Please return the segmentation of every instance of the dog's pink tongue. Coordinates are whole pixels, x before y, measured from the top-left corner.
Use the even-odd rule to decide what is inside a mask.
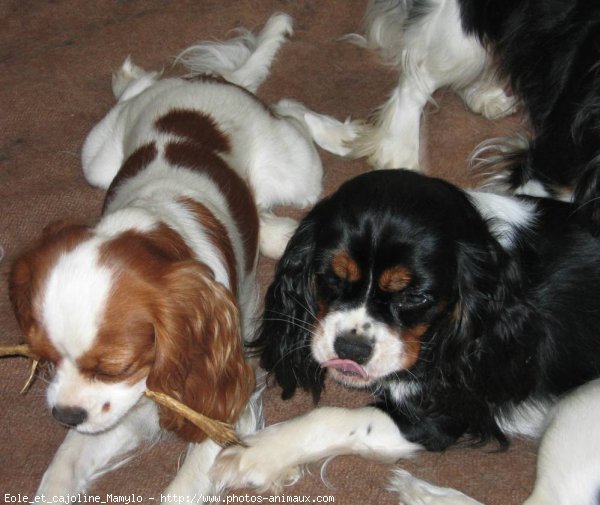
[[[322,363],[321,367],[325,368],[329,367],[333,368],[342,372],[348,372],[357,374],[364,378],[368,378],[368,375],[364,368],[352,360],[342,359],[334,359],[328,360]]]

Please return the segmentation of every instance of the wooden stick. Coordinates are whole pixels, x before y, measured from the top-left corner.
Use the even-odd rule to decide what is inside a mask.
[[[26,344],[22,344],[20,345],[4,346],[0,346],[0,357],[20,356],[29,358],[34,360],[39,361],[39,359],[37,355],[31,351],[31,348]]]
[[[168,408],[178,414],[182,416],[195,425],[217,444],[223,446],[241,443],[233,427],[227,423],[209,418],[193,410],[177,400],[166,394],[149,390],[145,390],[145,395],[157,403]]]

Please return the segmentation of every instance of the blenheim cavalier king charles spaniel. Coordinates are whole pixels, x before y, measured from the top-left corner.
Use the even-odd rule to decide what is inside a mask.
[[[355,409],[320,407],[300,417],[269,427],[244,439],[247,445],[225,448],[213,468],[228,486],[273,486],[297,475],[299,465],[341,454],[356,454],[391,462],[422,449],[441,451],[463,438],[477,442],[493,439],[506,446],[510,435],[540,436],[551,423],[541,447],[537,487],[527,505],[597,505],[600,488],[600,432],[597,427],[600,411],[600,359],[600,241],[573,216],[574,205],[550,199],[508,196],[478,191],[464,191],[444,181],[405,170],[371,171],[343,184],[337,192],[317,204],[299,226],[280,261],[266,298],[262,327],[256,344],[264,366],[282,389],[283,398],[290,398],[299,386],[319,398],[326,372],[346,386],[371,390],[375,399],[374,406]],[[468,497],[419,482],[400,472],[394,480],[404,504],[475,503]],[[563,403],[557,401],[574,390],[574,394]]]
[[[489,182],[531,194],[569,199],[573,187],[577,213],[584,222],[593,222],[593,233],[600,233],[600,1],[582,0],[370,0],[365,19],[365,36],[353,35],[348,38],[364,46],[380,51],[386,61],[402,70],[400,80],[388,100],[374,113],[371,123],[362,128],[351,146],[354,157],[366,156],[375,167],[417,169],[419,165],[419,126],[423,108],[437,89],[447,86],[455,89],[470,109],[491,119],[512,113],[521,105],[529,118],[532,134],[529,140],[522,136],[487,143],[475,157],[487,160],[483,165],[496,175]],[[512,89],[512,96],[505,91],[508,84]]]
[[[244,30],[239,37],[223,43],[205,43],[189,48],[180,56],[192,73],[186,78],[159,78],[158,72],[145,72],[128,59],[113,78],[113,90],[118,102],[86,138],[82,154],[84,175],[91,184],[108,190],[102,215],[96,226],[60,222],[47,227],[38,242],[15,262],[10,277],[10,295],[18,322],[32,351],[55,368],[46,396],[54,418],[71,429],[42,479],[37,493],[46,497],[72,495],[85,490],[93,479],[118,463],[141,443],[153,441],[166,429],[191,442],[185,462],[166,492],[185,496],[213,492],[207,472],[219,448],[191,423],[143,396],[146,388],[168,394],[210,418],[237,424],[241,432],[251,432],[261,422],[259,400],[251,401],[255,381],[253,369],[245,360],[243,339],[252,336],[258,298],[254,274],[258,245],[270,256],[279,256],[297,223],[275,215],[268,209],[281,204],[303,207],[315,203],[321,190],[322,166],[307,128],[299,123],[307,113],[299,103],[284,102],[268,107],[253,95],[293,26],[288,15],[273,15],[258,36]]]

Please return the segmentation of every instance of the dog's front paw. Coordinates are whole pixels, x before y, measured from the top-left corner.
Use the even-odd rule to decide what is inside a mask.
[[[285,441],[281,440],[277,443],[277,437],[272,435],[274,430],[270,427],[243,440],[244,445],[234,445],[223,450],[218,456],[210,471],[211,478],[218,487],[229,489],[236,489],[248,487],[256,488],[262,491],[279,489],[283,486],[296,482],[302,475],[302,467],[293,463],[288,456],[294,452],[291,448],[286,447]]]

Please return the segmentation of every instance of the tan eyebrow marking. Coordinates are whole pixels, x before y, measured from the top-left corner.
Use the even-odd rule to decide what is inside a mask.
[[[411,272],[405,266],[399,265],[388,269],[383,272],[382,273],[379,278],[379,286],[382,291],[391,292],[397,292],[407,287],[411,279]]]
[[[343,251],[338,253],[332,258],[331,265],[334,272],[340,279],[347,280],[351,282],[355,282],[359,280],[361,276],[359,265],[345,252]]]

